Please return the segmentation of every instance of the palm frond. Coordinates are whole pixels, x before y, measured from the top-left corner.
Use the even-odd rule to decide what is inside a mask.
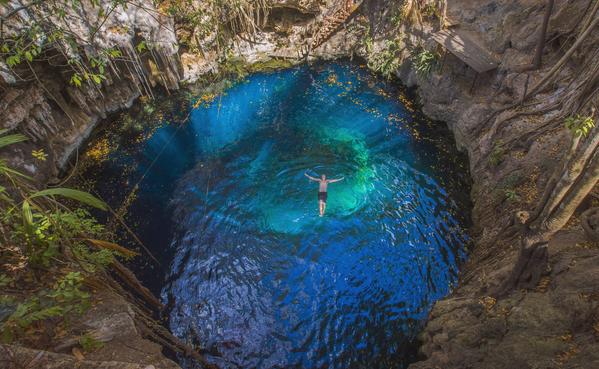
[[[40,191],[39,191],[29,196],[31,198],[53,196],[57,195],[72,199],[91,206],[103,210],[108,210],[108,206],[105,202],[90,194],[86,192],[78,190],[67,188],[52,188]]]

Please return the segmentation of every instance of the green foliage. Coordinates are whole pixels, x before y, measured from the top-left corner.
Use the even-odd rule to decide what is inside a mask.
[[[489,157],[489,162],[492,166],[496,166],[500,164],[504,159],[504,158],[507,153],[507,151],[501,141],[497,141]]]
[[[505,190],[504,191],[505,199],[510,202],[516,202],[520,201],[520,197],[517,192],[513,189],[507,189]]]
[[[374,44],[373,40],[371,36],[367,34],[365,37],[364,42],[368,54],[372,53]]]
[[[24,135],[20,134],[16,134],[4,135],[7,131],[6,129],[2,129],[4,130],[0,130],[0,148],[13,144],[27,140],[27,139]]]
[[[401,19],[406,22],[410,24],[419,24],[423,22],[423,18],[434,18],[432,17],[440,18],[440,11],[438,7],[439,0],[404,0],[401,10]]]
[[[80,314],[84,312],[89,308],[90,304],[89,300],[90,294],[82,290],[83,276],[78,272],[69,272],[56,282],[53,289],[48,290],[44,289],[40,291],[35,295],[18,304],[14,310],[2,323],[0,330],[2,341],[6,343],[10,343],[24,333],[33,324],[45,320],[55,318],[64,317],[72,313],[76,313]]]
[[[431,2],[427,2],[422,8],[420,12],[424,18],[439,18],[440,16],[440,11],[438,8],[436,3]]]
[[[3,288],[7,286],[12,282],[12,278],[5,274],[0,274],[0,288]]]
[[[147,115],[150,115],[154,113],[155,109],[154,105],[153,105],[149,102],[148,102],[143,105],[143,113]]]
[[[139,120],[135,119],[128,114],[122,118],[122,122],[121,131],[124,137],[135,137],[141,134],[144,130],[144,126]]]
[[[392,77],[394,72],[400,67],[401,61],[399,57],[399,53],[401,50],[401,44],[398,38],[391,41],[386,41],[385,48],[378,52],[370,52],[368,56],[368,67],[375,72],[379,73],[388,79]],[[369,48],[367,43],[367,49]],[[372,50],[372,46],[369,47]]]
[[[400,9],[396,9],[393,13],[390,19],[391,19],[391,24],[396,28],[400,27],[403,22],[403,14],[401,8]]]
[[[231,54],[224,58],[221,62],[219,66],[222,74],[227,77],[233,77],[239,80],[245,79],[249,73],[247,67],[247,62],[241,57],[233,56],[231,52]]]
[[[220,71],[223,76],[239,80],[244,80],[250,73],[264,72],[268,72],[291,67],[293,64],[286,60],[273,58],[253,63],[249,63],[242,57],[235,56],[231,49],[222,60],[221,58]]]
[[[264,61],[260,61],[247,65],[247,68],[250,73],[265,72],[269,72],[278,70],[292,67],[293,65],[289,60],[272,58]]]
[[[142,53],[143,51],[147,50],[147,45],[145,41],[143,40],[142,40],[135,47],[138,53]]]
[[[0,159],[0,174],[9,179],[10,191],[0,185],[0,222],[2,233],[0,240],[8,245],[0,255],[3,267],[14,275],[0,274],[0,287],[13,286],[19,287],[26,282],[14,276],[28,276],[28,280],[37,279],[36,292],[23,297],[0,295],[0,303],[3,307],[0,311],[0,333],[4,342],[10,342],[26,334],[29,328],[49,319],[65,320],[70,314],[80,314],[89,307],[90,294],[82,288],[85,277],[111,264],[115,256],[126,251],[117,245],[110,247],[89,246],[88,241],[92,238],[97,244],[102,245],[101,239],[107,235],[104,229],[86,210],[79,208],[73,210],[57,200],[64,198],[104,210],[108,208],[104,202],[85,192],[68,188],[54,188],[38,191],[29,183],[28,177],[7,166],[5,162]],[[0,130],[0,147],[23,141],[24,137],[16,135],[7,135],[7,130]],[[42,287],[48,285],[54,281],[52,288]],[[17,275],[13,270],[21,270]]]
[[[66,197],[99,209],[102,210],[108,210],[106,203],[105,203],[94,196],[88,193],[81,191],[68,188],[52,188],[33,193],[28,197],[31,199],[43,196],[43,197],[60,196]]]
[[[437,54],[431,51],[429,51],[421,47],[417,47],[412,51],[411,55],[411,59],[415,70],[417,74],[423,77],[429,76],[432,71],[437,67],[439,58]]]
[[[595,127],[595,123],[592,117],[586,116],[582,116],[578,114],[575,116],[566,118],[565,121],[566,128],[570,130],[575,137],[587,137],[591,130]]]
[[[92,336],[90,334],[86,334],[79,339],[79,343],[85,352],[92,352],[101,348],[104,346],[104,343],[96,339]]]
[[[81,87],[82,78],[80,74],[79,76],[79,73],[75,73],[71,76],[70,83],[76,86],[77,87]]]
[[[117,7],[126,8],[129,0],[112,0],[108,2],[102,2],[98,0],[90,0],[92,7],[97,8],[97,17],[91,25],[92,34],[86,39],[76,36],[72,31],[67,14],[73,13],[79,15],[89,10],[80,0],[64,0],[62,1],[30,1],[26,6],[28,17],[22,17],[23,12],[17,12],[9,13],[0,25],[0,57],[12,71],[16,75],[24,79],[36,77],[31,64],[37,61],[46,61],[59,55],[64,57],[71,72],[70,83],[75,86],[80,87],[83,81],[99,85],[106,79],[106,68],[112,59],[122,57],[122,53],[113,47],[101,48],[94,41],[95,34]],[[24,26],[8,30],[11,17],[19,18],[18,22],[22,22]],[[20,76],[25,70],[30,76]],[[19,68],[23,64],[28,64],[23,68]]]
[[[53,299],[57,306],[59,306],[66,313],[74,311],[80,314],[87,310],[90,307],[89,302],[90,294],[82,290],[81,288],[84,278],[80,272],[69,272],[66,276],[57,282],[53,291],[50,292],[47,296]]]
[[[98,261],[96,252],[83,252],[82,249],[87,250],[87,247],[82,240],[77,239],[81,237],[102,237],[105,229],[83,209],[78,209],[71,211],[57,210],[50,212],[33,212],[28,200],[24,200],[20,224],[16,221],[17,213],[11,212],[4,215],[3,222],[11,227],[13,231],[9,237],[14,243],[26,245],[25,253],[31,265],[41,267],[49,267],[54,259],[59,253],[60,247],[67,243],[74,258],[82,265],[96,265],[102,267],[107,265],[103,262],[105,255]],[[94,269],[90,266],[89,270]]]

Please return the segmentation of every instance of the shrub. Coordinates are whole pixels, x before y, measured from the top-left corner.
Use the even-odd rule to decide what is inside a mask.
[[[401,50],[399,39],[394,39],[396,40],[386,42],[385,48],[378,52],[369,53],[368,60],[368,67],[375,72],[380,73],[387,79],[391,78],[393,74],[401,65],[401,60],[398,55]],[[367,49],[372,50],[372,44],[366,44]]]
[[[103,347],[104,343],[96,339],[92,336],[89,334],[87,334],[82,336],[79,340],[79,343],[85,352],[92,352]]]
[[[429,76],[432,71],[437,67],[439,57],[437,53],[427,50],[421,47],[417,47],[411,54],[411,59],[415,70],[417,74],[423,77]]]
[[[43,321],[51,319],[65,320],[72,314],[80,314],[89,307],[90,293],[83,288],[84,279],[111,263],[115,255],[128,251],[117,245],[95,239],[106,235],[104,228],[85,210],[80,208],[70,209],[64,199],[91,206],[101,210],[107,210],[107,204],[88,193],[68,188],[51,188],[39,191],[31,184],[29,177],[10,167],[0,158],[0,175],[11,187],[0,187],[0,258],[4,270],[0,277],[0,287],[12,286],[23,290],[0,295],[0,333],[3,342],[10,342],[33,330],[28,330],[33,324],[38,331]],[[0,130],[0,148],[27,140],[21,134],[6,134],[7,130]]]
[[[511,189],[506,189],[504,192],[505,198],[507,201],[512,202],[518,202],[520,199],[520,197],[515,190]]]

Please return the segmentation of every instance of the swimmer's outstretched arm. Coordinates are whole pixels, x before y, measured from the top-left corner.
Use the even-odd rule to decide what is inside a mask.
[[[307,173],[304,173],[304,175],[308,178],[313,181],[319,182],[320,180],[320,179],[309,176]]]
[[[327,181],[330,183],[338,182],[344,180],[344,177],[341,177],[341,178],[330,180]]]

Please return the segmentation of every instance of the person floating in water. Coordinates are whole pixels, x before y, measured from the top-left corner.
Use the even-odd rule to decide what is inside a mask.
[[[344,177],[337,179],[327,180],[325,175],[322,174],[320,179],[318,178],[312,177],[306,173],[303,174],[310,179],[308,180],[316,181],[314,182],[319,182],[319,189],[318,196],[319,208],[320,218],[324,215],[326,209],[327,193],[327,188],[329,183],[332,183],[342,181]]]

